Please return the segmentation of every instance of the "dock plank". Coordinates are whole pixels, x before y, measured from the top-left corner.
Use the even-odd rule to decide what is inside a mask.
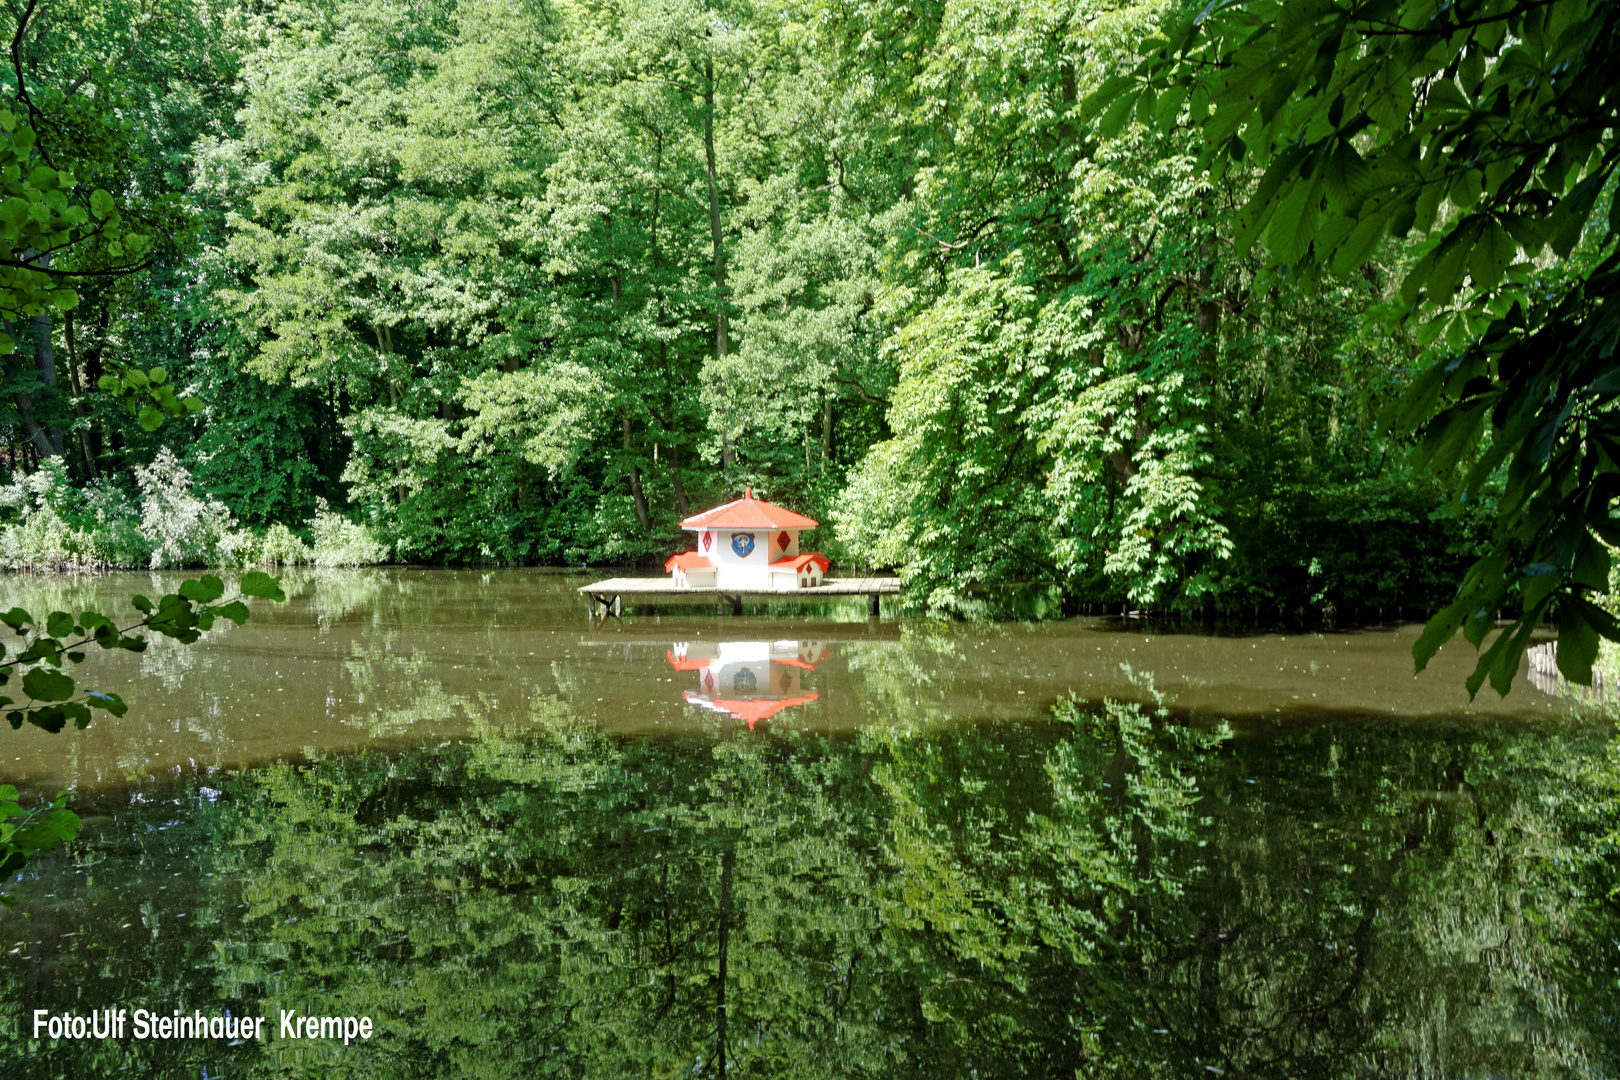
[[[612,578],[578,587],[579,592],[595,596],[656,596],[670,598],[690,596],[731,596],[735,597],[804,598],[853,595],[897,595],[903,590],[897,577],[860,577],[856,578],[827,578],[820,586],[785,589],[766,589],[676,588],[673,578]]]

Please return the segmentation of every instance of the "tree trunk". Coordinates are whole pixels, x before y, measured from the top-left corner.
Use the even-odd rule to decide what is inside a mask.
[[[824,390],[823,395],[821,425],[822,423],[821,440],[821,474],[826,475],[829,466],[832,435],[832,429],[833,411],[831,394]]]
[[[732,883],[735,860],[734,847],[728,845],[722,856],[721,882],[719,904],[718,941],[718,974],[716,994],[716,1012],[717,1066],[715,1075],[725,1077],[727,1065],[728,1022],[726,992],[732,897]]]
[[[20,347],[8,365],[15,387],[13,395],[25,440],[25,447],[33,450],[36,460],[24,466],[31,469],[38,461],[52,456],[53,451],[46,431],[36,417],[35,408],[35,398],[21,390],[22,384],[34,381],[23,359],[25,355]],[[0,321],[0,328],[15,338],[14,325],[8,320]]]
[[[1107,455],[1107,459],[1117,475],[1122,482],[1128,482],[1137,475],[1138,470],[1128,453],[1122,450],[1112,450]]]
[[[49,312],[42,312],[32,317],[31,321],[35,342],[35,363],[37,378],[46,389],[41,396],[41,402],[48,418],[55,419],[56,423],[46,423],[45,430],[47,439],[55,456],[64,456],[64,435],[61,420],[60,395],[54,353],[54,348]]]
[[[662,134],[656,138],[653,198],[649,236],[650,244],[651,264],[654,276],[653,285],[655,298],[657,303],[656,314],[660,320],[663,315],[663,295],[660,282],[657,275],[660,269],[660,251],[658,234],[661,202]]]
[[[1217,335],[1219,330],[1221,310],[1219,301],[1213,290],[1214,265],[1217,240],[1213,232],[1202,241],[1200,253],[1202,260],[1198,280],[1198,293],[1195,299],[1196,309],[1196,327],[1201,337],[1200,350],[1209,366],[1208,375],[1213,378],[1213,364],[1217,354]]]
[[[661,207],[662,134],[656,137],[654,182],[651,220],[649,234],[656,318],[661,321],[664,315],[664,297],[660,275],[661,267],[661,250],[659,244],[659,231]],[[691,514],[690,506],[684,486],[677,447],[672,440],[669,447],[669,457],[673,489],[679,514],[683,519]],[[674,383],[669,366],[667,341],[660,336],[659,344],[659,362],[665,387]]]
[[[722,235],[713,133],[715,89],[713,60],[709,58],[704,65],[704,138],[708,192],[708,203],[713,259],[712,269],[715,288],[715,353],[717,360],[723,360],[728,354],[729,348],[726,312],[726,258]],[[722,465],[728,469],[734,462],[734,450],[728,433],[722,431]]]
[[[629,461],[629,480],[631,493],[636,512],[644,533],[650,533],[651,525],[648,507],[642,488],[639,468],[633,456],[632,427],[627,407],[621,411],[623,438],[623,445]]]
[[[76,437],[85,465],[87,478],[93,480],[98,476],[86,429],[86,414],[83,402],[84,390],[80,382],[78,358],[74,328],[73,312],[69,311],[64,314],[64,333],[69,359],[68,367],[75,414],[79,422],[76,426]]]
[[[672,443],[668,449],[673,488],[676,500],[678,512],[683,519],[691,516],[690,504],[685,490],[676,446]]]
[[[32,447],[38,461],[52,456],[55,452],[44,426],[39,423],[34,414],[32,401],[28,395],[17,392],[15,399],[28,445]]]
[[[101,359],[110,320],[110,313],[106,306],[101,306],[99,317],[93,324],[93,333],[84,350],[84,382],[87,389],[99,388],[99,379],[103,373]],[[92,458],[98,461],[107,442],[100,427],[94,425],[87,434]]]

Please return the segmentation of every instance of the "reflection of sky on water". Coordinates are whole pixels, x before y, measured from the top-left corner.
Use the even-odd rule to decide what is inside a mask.
[[[677,671],[697,673],[698,690],[682,690],[684,700],[708,710],[724,713],[747,722],[751,731],[756,724],[790,707],[818,700],[819,696],[803,686],[803,678],[831,655],[830,647],[818,641],[699,641],[674,643],[667,654],[667,662]]]

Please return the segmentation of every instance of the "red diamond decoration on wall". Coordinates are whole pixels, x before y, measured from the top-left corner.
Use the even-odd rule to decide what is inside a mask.
[[[705,531],[702,535],[702,547],[705,552],[711,548],[712,544],[712,533]]]
[[[785,551],[789,545],[791,538],[789,534],[784,530],[779,535],[777,539],[779,547]]]

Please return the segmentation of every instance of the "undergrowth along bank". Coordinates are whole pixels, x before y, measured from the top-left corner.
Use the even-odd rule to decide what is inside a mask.
[[[315,514],[295,529],[279,522],[259,530],[243,527],[225,503],[198,488],[190,472],[166,446],[149,465],[135,467],[136,493],[103,478],[81,488],[72,484],[59,458],[46,459],[34,473],[15,472],[11,483],[0,487],[0,568],[16,571],[60,571],[137,568],[277,566],[281,565],[354,566],[387,563],[392,552],[363,525],[350,520],[319,501]]]

